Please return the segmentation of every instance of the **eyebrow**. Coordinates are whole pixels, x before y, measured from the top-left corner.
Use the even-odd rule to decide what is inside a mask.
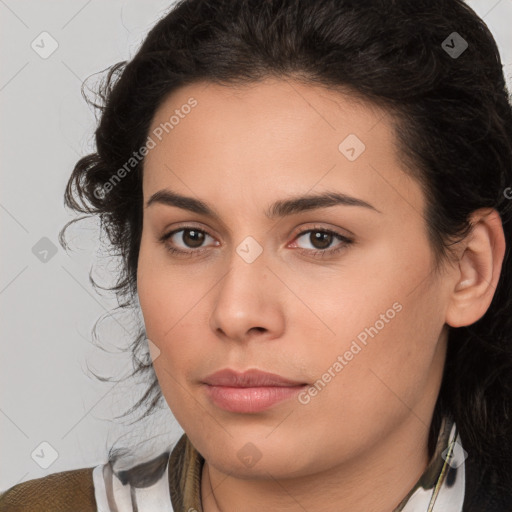
[[[382,214],[379,210],[369,203],[361,199],[337,192],[327,192],[327,193],[303,195],[276,201],[264,212],[268,219],[280,218],[306,211],[340,205],[363,207]],[[151,196],[146,204],[146,208],[154,204],[162,204],[176,207],[219,220],[220,216],[206,203],[195,198],[181,195],[168,189],[162,189]]]

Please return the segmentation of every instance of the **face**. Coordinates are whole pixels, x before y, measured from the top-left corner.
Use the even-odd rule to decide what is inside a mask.
[[[433,270],[433,258],[423,214],[425,199],[418,183],[406,174],[398,153],[390,118],[383,111],[338,92],[283,80],[269,79],[247,87],[225,87],[213,84],[191,84],[172,93],[156,112],[149,133],[155,143],[146,156],[143,181],[144,201],[143,229],[138,267],[138,294],[148,337],[160,352],[153,364],[166,402],[196,448],[214,468],[248,477],[308,475],[379,451],[386,441],[406,430],[426,433],[439,389],[445,354],[444,316],[448,292]],[[226,368],[240,373],[253,368],[281,376],[295,384],[286,386],[243,381],[253,389],[204,384],[210,374]],[[316,200],[294,201],[303,196],[315,196]],[[331,193],[331,201],[317,199]],[[178,194],[194,201],[177,200]]]

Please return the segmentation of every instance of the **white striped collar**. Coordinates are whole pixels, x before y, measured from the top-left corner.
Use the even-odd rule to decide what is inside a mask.
[[[465,497],[465,459],[467,454],[462,447],[462,443],[455,424],[443,422],[440,434],[441,438],[443,428],[450,428],[448,443],[443,450],[443,446],[439,442],[432,460],[442,458],[443,462],[440,473],[433,487],[425,489],[422,485],[418,485],[414,492],[393,512],[463,512],[463,505]]]
[[[110,464],[106,463],[95,467],[93,471],[93,478],[97,508],[97,512],[174,512],[170,495],[168,474],[169,468],[169,464],[167,464],[164,472],[161,476],[153,485],[146,487],[134,487],[128,482],[123,484],[116,474],[112,472]]]

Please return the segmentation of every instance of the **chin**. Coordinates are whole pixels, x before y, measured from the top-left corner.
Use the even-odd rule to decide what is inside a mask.
[[[314,462],[306,458],[306,454],[301,448],[302,442],[298,440],[294,444],[289,438],[285,439],[276,435],[275,439],[267,437],[270,430],[265,430],[265,434],[253,435],[236,435],[232,437],[227,434],[217,441],[206,435],[197,444],[190,435],[190,440],[211,466],[224,473],[240,479],[267,479],[271,478],[281,479],[304,476],[316,470]]]

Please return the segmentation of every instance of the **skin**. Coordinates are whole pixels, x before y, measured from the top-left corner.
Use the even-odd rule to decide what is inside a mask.
[[[164,397],[184,431],[205,460],[201,483],[203,511],[393,511],[428,465],[428,432],[441,381],[449,326],[471,325],[487,311],[499,277],[505,244],[499,215],[493,209],[475,212],[473,234],[456,246],[456,257],[437,272],[433,272],[433,251],[429,243],[423,213],[425,198],[418,183],[406,173],[397,150],[391,120],[383,111],[343,93],[282,79],[268,79],[248,87],[195,83],[173,92],[155,113],[150,133],[192,97],[199,103],[146,155],[143,179],[144,202],[164,188],[206,202],[219,216],[215,218],[157,202],[145,208],[138,271],[138,292],[148,338],[161,350],[153,363]],[[215,371],[228,367],[239,371],[256,368],[313,385],[351,345],[361,331],[374,325],[397,302],[403,307],[306,405],[293,397],[258,413],[234,413],[218,408],[207,396],[200,381]],[[301,212],[270,220],[264,213],[271,203],[294,196],[329,191],[345,193],[370,203],[377,210],[351,205],[339,205]],[[307,229],[331,229],[354,240],[339,252],[314,258],[311,251],[339,248],[343,242],[332,236],[323,245],[313,239]],[[337,147],[350,134],[356,134],[367,148],[355,161],[349,161]],[[255,238],[263,252],[250,264],[236,250],[248,236]],[[160,236],[186,226],[207,232],[201,244],[182,230],[162,244]],[[261,458],[249,467],[237,454],[248,442]],[[169,253],[165,244],[190,252],[206,249],[198,255],[178,256]]]

